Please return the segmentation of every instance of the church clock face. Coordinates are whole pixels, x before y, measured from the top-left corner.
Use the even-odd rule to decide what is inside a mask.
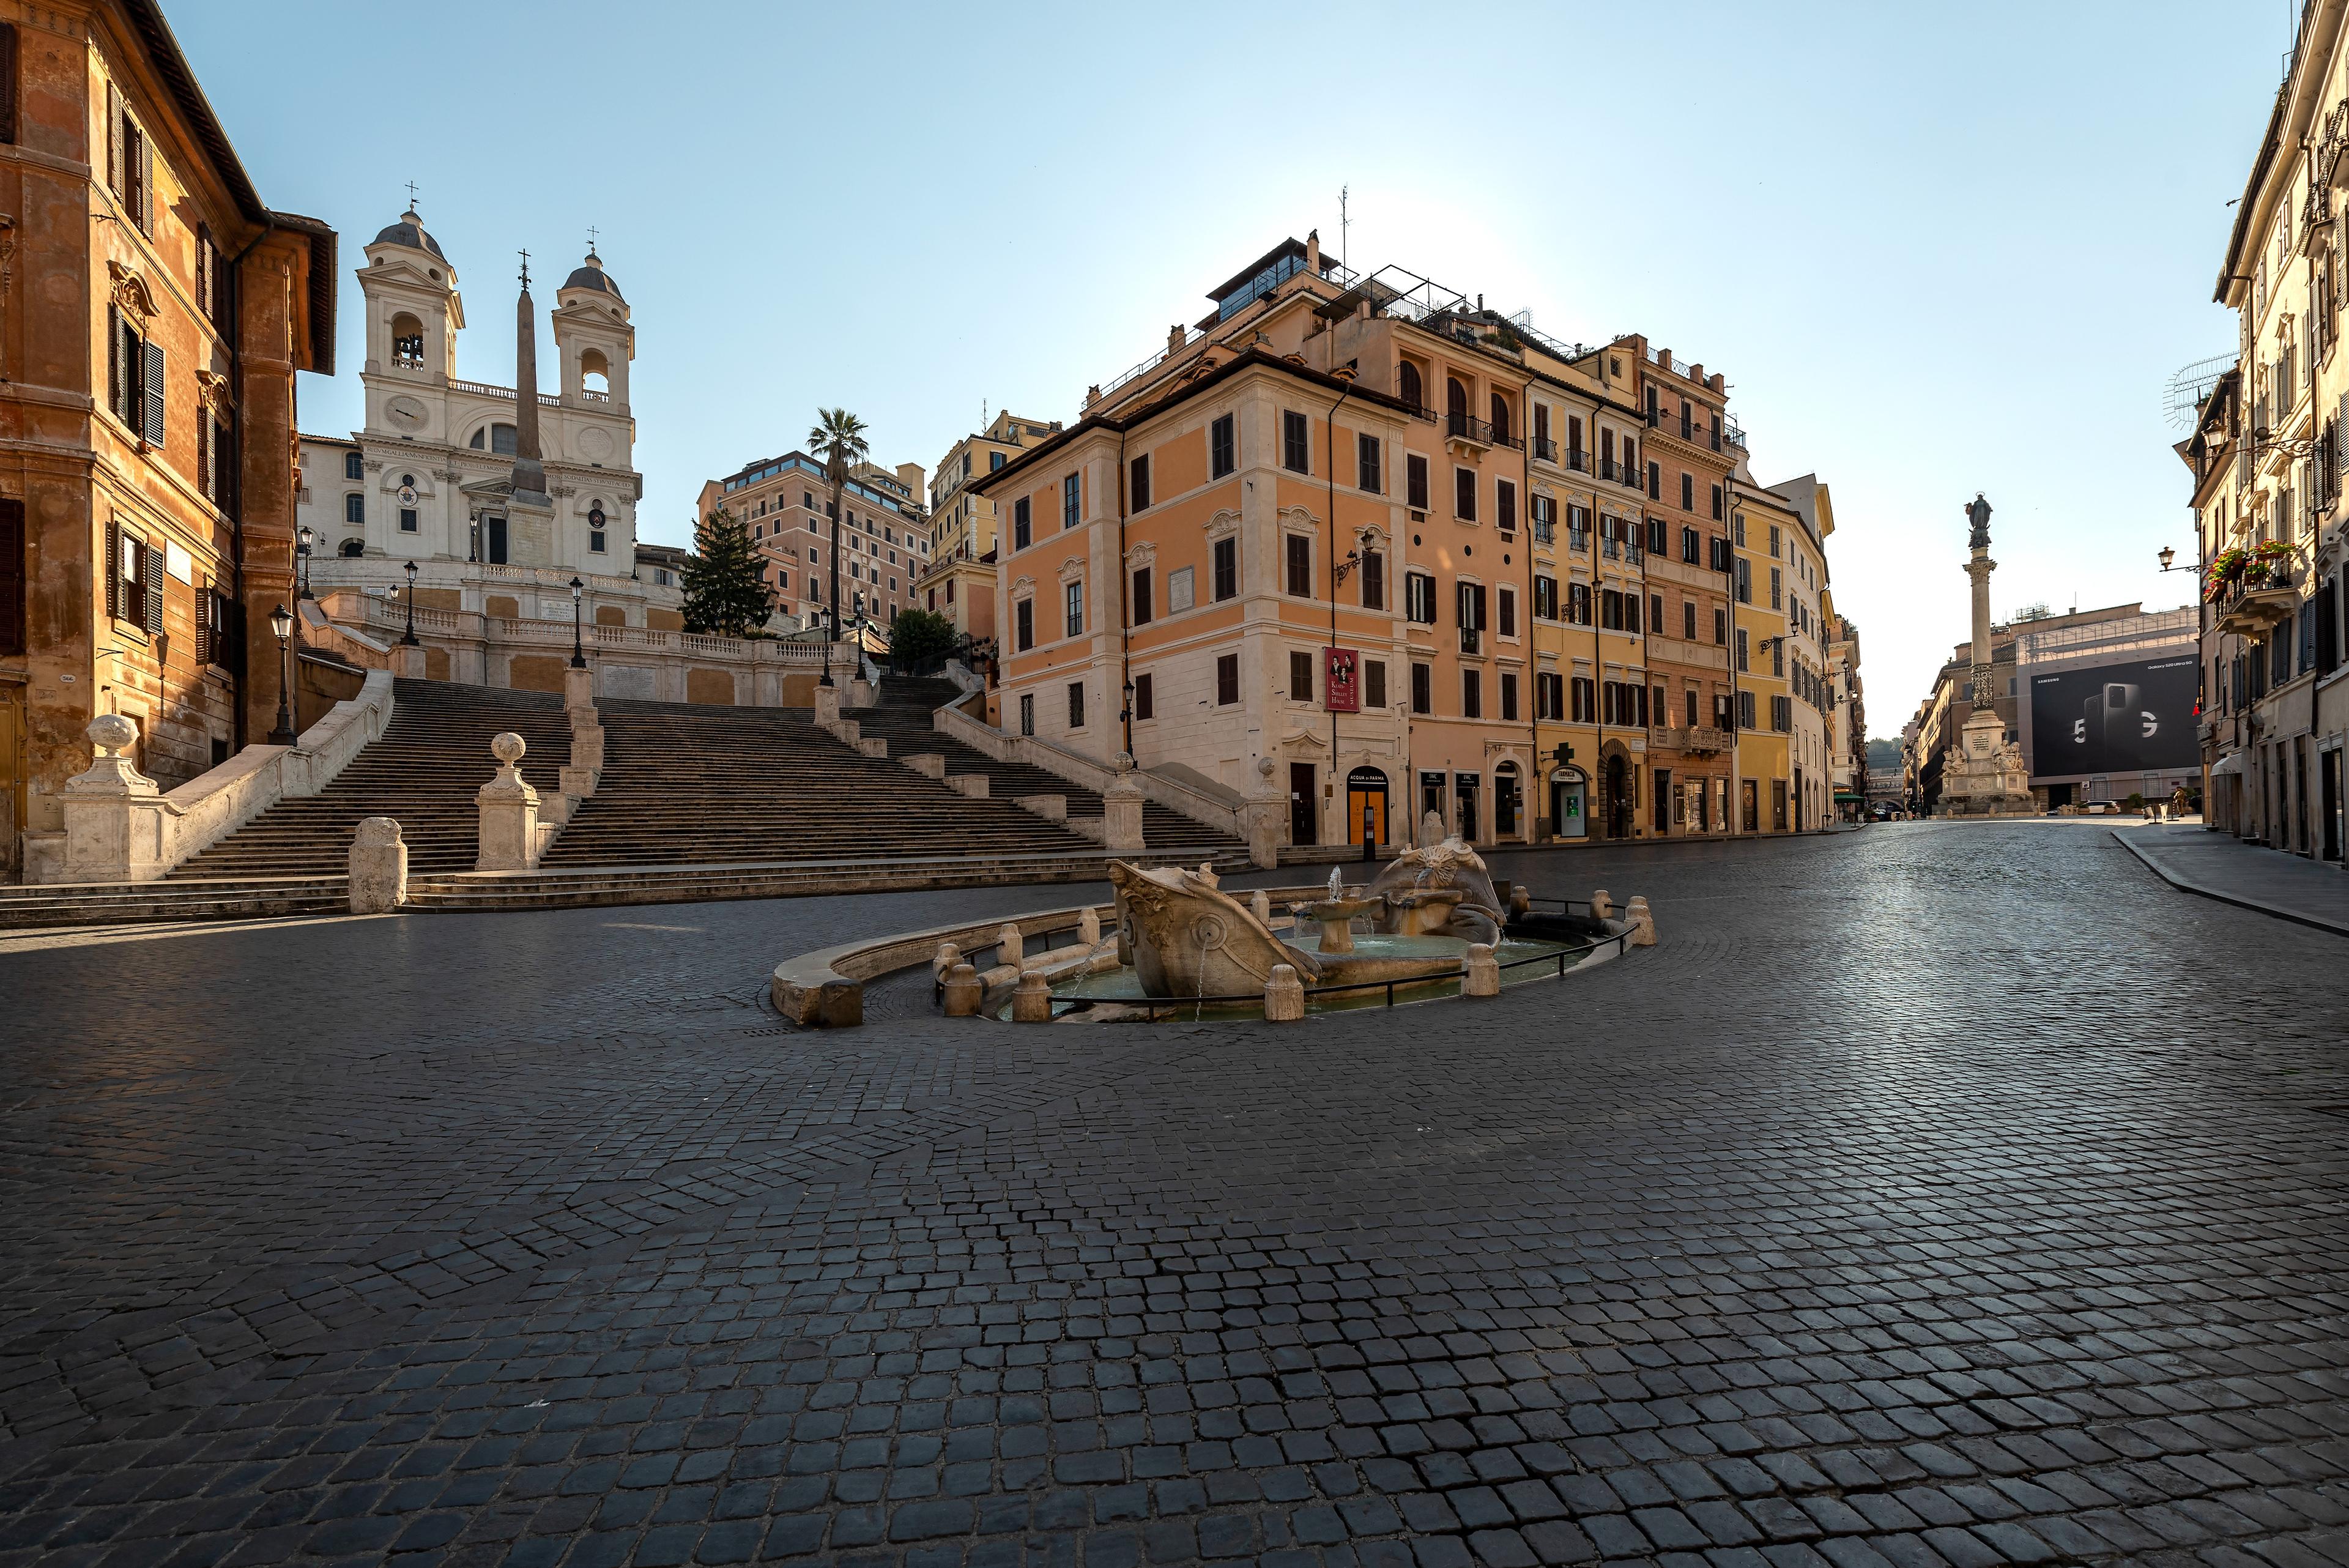
[[[391,400],[387,409],[387,415],[395,424],[412,429],[425,423],[426,411],[420,404],[405,396]]]

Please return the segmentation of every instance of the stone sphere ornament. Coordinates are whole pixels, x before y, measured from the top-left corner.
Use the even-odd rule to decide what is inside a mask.
[[[525,740],[516,732],[502,732],[493,739],[490,746],[493,755],[501,763],[510,766],[517,764],[527,751]]]
[[[86,735],[103,754],[109,756],[119,754],[136,743],[139,732],[136,723],[125,715],[109,713],[97,716],[87,725]]]

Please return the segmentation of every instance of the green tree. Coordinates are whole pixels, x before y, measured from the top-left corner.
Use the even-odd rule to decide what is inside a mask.
[[[746,526],[721,505],[697,527],[695,553],[680,569],[685,628],[688,631],[740,638],[763,628],[771,608],[771,597]]]
[[[950,619],[933,612],[916,608],[901,611],[890,624],[891,661],[903,670],[953,652],[957,639]]]
[[[851,468],[870,455],[864,423],[844,409],[820,409],[807,441],[811,452],[823,458],[832,492],[829,576],[827,600],[832,641],[840,638],[839,554],[844,489]],[[823,680],[829,684],[828,667]]]

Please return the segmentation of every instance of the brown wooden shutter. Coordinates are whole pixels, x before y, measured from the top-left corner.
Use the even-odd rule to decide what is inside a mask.
[[[138,197],[136,218],[141,230],[151,236],[155,226],[154,217],[155,210],[152,147],[151,140],[141,127],[134,127],[138,153]]]
[[[0,499],[0,655],[21,654],[26,651],[26,535],[24,502],[15,499]]]
[[[18,35],[16,24],[0,22],[0,142],[14,143],[17,139],[17,84]]]
[[[197,413],[197,473],[199,493],[208,499],[216,501],[212,481],[213,426],[208,412],[200,404]]]
[[[124,175],[125,155],[124,140],[125,124],[123,100],[119,89],[109,81],[107,92],[108,141],[107,183],[119,199],[125,193]]]
[[[109,518],[106,525],[105,556],[105,568],[107,587],[106,604],[109,618],[119,618],[120,614],[120,566],[123,543],[119,521]]]
[[[165,435],[165,409],[164,391],[166,370],[165,352],[160,344],[143,343],[144,360],[141,389],[143,396],[143,432],[148,444],[159,450],[163,447]]]
[[[141,547],[140,558],[144,603],[142,623],[151,636],[160,637],[164,630],[164,587],[167,556],[164,547],[150,544]]]
[[[198,579],[194,592],[195,662],[200,669],[212,662],[213,621],[215,611],[212,581],[208,576]]]
[[[124,326],[119,306],[109,304],[108,311],[108,407],[119,419],[124,415],[125,367],[123,361]]]
[[[215,316],[213,291],[215,286],[213,248],[208,225],[199,223],[194,246],[198,308],[209,320]]]

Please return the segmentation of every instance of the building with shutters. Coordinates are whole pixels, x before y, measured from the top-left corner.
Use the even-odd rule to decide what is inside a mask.
[[[1730,675],[1736,728],[1732,805],[1738,832],[1747,834],[1791,831],[1796,817],[1793,753],[1792,649],[1788,647],[1785,561],[1787,537],[1800,526],[1793,507],[1775,492],[1747,481],[1733,481],[1730,506],[1733,618]]]
[[[916,582],[922,607],[947,618],[959,634],[983,642],[996,638],[994,582],[999,526],[995,504],[974,486],[971,481],[998,470],[1019,452],[1060,431],[1061,423],[1023,418],[1007,411],[998,414],[985,428],[957,441],[939,462],[931,480],[929,558]]]
[[[721,506],[745,524],[761,560],[779,614],[802,628],[826,619],[833,581],[830,482],[823,461],[796,450],[705,483],[697,501],[697,528]],[[923,505],[926,475],[919,463],[905,463],[893,470],[865,462],[851,468],[843,498],[837,577],[842,628],[856,618],[885,624],[916,603],[915,581],[929,556],[929,529]]]
[[[6,802],[0,875],[39,879],[62,856],[61,787],[93,761],[85,728],[98,712],[121,712],[140,724],[136,765],[168,790],[203,773],[273,728],[280,661],[268,615],[294,597],[295,371],[333,371],[336,234],[325,223],[264,205],[152,0],[61,1],[0,22],[0,239],[11,307],[0,314],[0,404],[12,439],[0,451],[0,800]]]
[[[1825,541],[1835,526],[1830,487],[1815,473],[1779,483],[1770,488],[1794,510],[1795,525],[1783,535],[1779,556],[1770,563],[1783,589],[1790,725],[1789,762],[1794,829],[1802,832],[1821,827],[1837,819],[1835,768],[1831,742],[1837,702],[1831,666],[1832,618]],[[1849,655],[1856,670],[1856,649]]]
[[[2193,433],[2176,449],[2193,474],[2194,564],[2199,570],[2197,725],[2208,827],[2339,866],[2349,839],[2349,789],[2344,762],[2349,733],[2349,587],[2344,587],[2344,473],[2349,473],[2349,359],[2340,352],[2344,296],[2349,296],[2349,0],[2310,0],[2299,8],[2298,31],[2242,191],[2211,298],[2236,315],[2235,362],[2200,403]]]
[[[630,310],[618,285],[592,249],[559,286],[548,319],[557,363],[556,391],[537,391],[536,312],[525,280],[516,307],[517,360],[523,389],[460,379],[456,356],[467,317],[457,270],[412,207],[374,237],[357,273],[365,304],[365,428],[346,437],[303,437],[299,521],[312,532],[309,576],[315,593],[346,587],[390,599],[406,590],[406,564],[415,562],[418,607],[520,620],[571,620],[570,578],[579,576],[589,625],[678,629],[681,595],[639,570],[636,545],[642,476],[633,468],[634,425],[628,390],[635,340]],[[533,400],[540,488],[514,481],[523,395]],[[429,670],[437,680],[480,666],[494,676],[502,661],[434,645]],[[534,663],[505,670],[517,683],[543,685],[561,677]]]
[[[1827,742],[1832,805],[1837,821],[1858,823],[1878,797],[1868,761],[1868,740],[1859,633],[1854,622],[1836,610],[1831,585],[1822,584],[1819,599],[1826,637],[1829,705]]]

